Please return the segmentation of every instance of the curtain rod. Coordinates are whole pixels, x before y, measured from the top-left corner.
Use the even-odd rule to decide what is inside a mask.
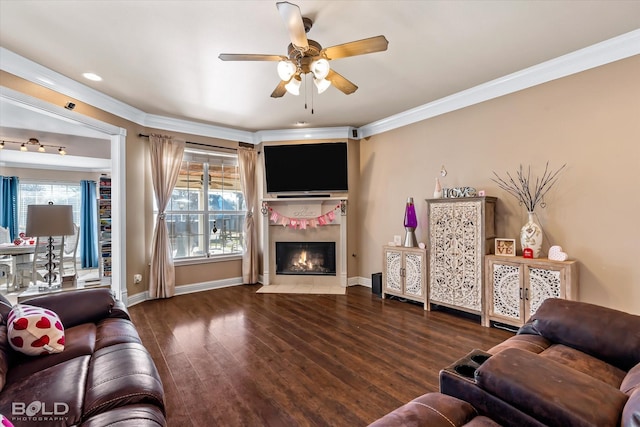
[[[230,150],[237,151],[237,148],[229,147],[200,143],[196,142],[186,141],[187,145],[188,144],[203,146],[207,147],[225,149]],[[238,142],[238,143],[240,147],[249,148],[256,148],[251,144],[240,142]],[[139,133],[138,136],[141,137],[149,138],[149,135],[144,135],[146,134]]]

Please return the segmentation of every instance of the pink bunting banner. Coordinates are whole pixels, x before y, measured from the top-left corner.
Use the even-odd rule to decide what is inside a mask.
[[[290,218],[281,214],[269,206],[268,210],[270,213],[270,220],[275,224],[279,224],[285,227],[289,226],[290,228],[306,230],[308,226],[315,229],[318,225],[323,226],[333,222],[335,219],[335,210],[339,208],[342,205],[337,205],[331,210],[315,218]]]

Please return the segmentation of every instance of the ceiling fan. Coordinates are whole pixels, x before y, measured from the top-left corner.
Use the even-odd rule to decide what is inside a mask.
[[[291,42],[288,47],[288,56],[255,54],[220,54],[219,58],[224,61],[278,61],[277,71],[281,81],[270,96],[278,99],[288,92],[298,96],[301,84],[301,76],[312,72],[314,82],[320,94],[332,85],[347,95],[356,91],[359,87],[332,69],[329,64],[330,60],[383,51],[387,50],[388,42],[383,35],[325,48],[315,41],[307,38],[306,33],[311,29],[313,22],[308,18],[302,16],[298,6],[285,1],[276,3],[279,12],[284,21],[290,36]]]

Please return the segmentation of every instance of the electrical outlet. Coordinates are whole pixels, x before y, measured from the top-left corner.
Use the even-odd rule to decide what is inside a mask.
[[[134,284],[138,284],[141,283],[142,279],[142,275],[140,274],[135,274],[133,278],[134,282]]]

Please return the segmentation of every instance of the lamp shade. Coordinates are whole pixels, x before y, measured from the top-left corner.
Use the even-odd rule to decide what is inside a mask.
[[[283,60],[278,63],[277,68],[277,72],[281,80],[288,82],[295,73],[296,71],[296,66],[291,61],[287,60]]]
[[[323,92],[331,86],[331,82],[325,79],[318,79],[314,78],[314,83],[316,86],[319,94],[323,93]]]
[[[301,81],[299,75],[298,77],[297,75],[292,77],[290,81],[285,86],[285,90],[286,88],[287,92],[293,95],[298,96],[300,92]]]
[[[25,234],[31,237],[56,236],[65,236],[74,234],[73,213],[71,205],[57,205],[50,204],[46,205],[29,205],[27,208],[27,222]]]

